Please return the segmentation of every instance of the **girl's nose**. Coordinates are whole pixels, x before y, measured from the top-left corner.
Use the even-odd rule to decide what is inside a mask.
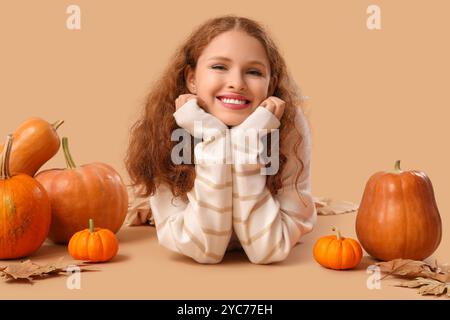
[[[236,72],[235,72],[231,74],[227,80],[227,86],[229,89],[233,89],[239,91],[244,91],[246,87],[246,85],[245,81],[240,73]]]

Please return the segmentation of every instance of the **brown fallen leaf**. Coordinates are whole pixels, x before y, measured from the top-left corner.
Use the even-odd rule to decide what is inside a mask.
[[[314,203],[316,207],[318,215],[335,215],[357,211],[359,206],[351,202],[340,200],[334,200],[330,198],[322,197],[314,197]]]
[[[47,277],[51,275],[56,275],[63,274],[68,275],[70,274],[67,270],[69,266],[76,266],[80,268],[80,271],[94,271],[97,269],[90,269],[86,268],[87,264],[75,264],[73,263],[69,264],[63,263],[64,257],[61,257],[54,263],[47,264],[42,266],[35,263],[30,260],[23,261],[18,264],[11,264],[7,266],[0,266],[0,278],[6,281],[23,280],[27,280],[32,283],[35,279]]]
[[[135,226],[147,224],[151,226],[155,226],[154,221],[150,206],[149,197],[141,197],[138,193],[133,187],[129,186],[127,187],[129,201],[127,213],[125,223],[125,225],[130,226]]]
[[[396,285],[397,286],[413,288],[419,288],[419,294],[424,295],[434,295],[438,296],[442,295],[446,293],[446,297],[450,297],[450,283],[444,283],[437,280],[424,278],[422,277],[418,277],[413,280],[404,281]]]
[[[446,297],[450,297],[450,268],[449,264],[439,265],[436,260],[433,266],[423,261],[412,260],[408,259],[396,259],[390,261],[377,263],[376,265],[380,267],[381,272],[387,274],[381,279],[383,279],[391,275],[404,278],[413,279],[411,280],[402,282],[396,286],[415,288],[419,288],[419,293],[423,295],[442,295],[446,293]]]
[[[408,259],[396,259],[390,261],[377,263],[376,265],[379,266],[382,272],[387,273],[384,278],[390,275],[402,276],[408,278],[412,278],[421,277],[433,279],[437,280],[441,282],[450,282],[450,273],[446,265],[440,266],[435,262],[434,266],[428,264],[423,261],[412,260]]]

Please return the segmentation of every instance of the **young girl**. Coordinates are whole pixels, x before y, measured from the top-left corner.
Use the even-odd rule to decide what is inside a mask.
[[[301,107],[300,95],[287,72],[285,63],[276,46],[259,24],[247,18],[232,16],[226,16],[209,20],[194,31],[178,50],[159,81],[153,86],[141,119],[133,126],[126,161],[127,168],[134,185],[139,187],[143,195],[150,196],[150,203],[160,244],[174,251],[188,256],[201,263],[219,263],[226,251],[235,247],[238,242],[252,263],[265,264],[285,260],[302,235],[311,231],[316,221],[316,210],[312,199],[310,172],[311,142],[309,128]],[[279,137],[278,169],[275,174],[262,174],[262,168],[269,166],[261,161],[261,147],[249,147],[238,137],[248,129],[257,130],[274,130],[268,135],[269,145],[275,145]],[[191,145],[190,160],[179,164],[173,160],[173,148],[180,142],[174,141],[172,133],[181,128],[190,134],[185,142]],[[199,157],[224,161],[195,161]],[[239,157],[248,161],[234,161]],[[231,163],[230,158],[228,150],[232,151]]]

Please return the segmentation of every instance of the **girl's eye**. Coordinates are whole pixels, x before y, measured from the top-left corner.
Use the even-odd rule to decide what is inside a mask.
[[[212,69],[219,70],[226,70],[225,66],[221,65],[214,65],[210,68]]]
[[[247,72],[247,73],[252,75],[261,77],[263,74],[262,72],[256,69],[252,69],[248,71]],[[214,65],[210,67],[212,68],[211,69],[224,71],[228,69],[227,68],[225,65]]]
[[[258,70],[249,70],[248,73],[252,75],[258,76],[262,76],[262,72],[261,72]]]

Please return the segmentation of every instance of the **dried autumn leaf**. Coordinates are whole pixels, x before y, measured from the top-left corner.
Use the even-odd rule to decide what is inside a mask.
[[[437,280],[424,278],[422,277],[418,277],[413,280],[404,281],[396,285],[399,286],[413,288],[419,288],[419,293],[422,295],[434,295],[439,296],[446,293],[447,296],[450,297],[450,283],[444,283]]]
[[[17,280],[21,280],[25,279],[31,282],[36,278],[41,278],[46,277],[53,274],[68,274],[67,269],[70,266],[74,266],[74,264],[68,265],[63,262],[64,257],[62,257],[56,261],[57,262],[41,266],[28,260],[22,262],[18,264],[13,264],[6,266],[0,266],[0,277],[4,280],[9,281]],[[77,266],[80,268],[80,271],[92,271],[95,269],[86,269],[84,264],[75,264]]]
[[[346,213],[356,211],[359,206],[351,202],[340,200],[334,200],[330,198],[320,197],[314,197],[314,201],[317,211],[318,215],[334,215]]]
[[[381,272],[387,273],[383,278],[383,279],[390,275],[412,279],[414,280],[404,281],[396,286],[415,288],[419,288],[419,293],[422,295],[435,295],[440,296],[446,293],[446,297],[450,297],[450,268],[448,264],[440,265],[435,261],[434,265],[429,265],[423,261],[419,261],[406,259],[397,259],[389,261],[375,264],[380,267]]]
[[[34,264],[29,260],[28,260],[19,264],[15,264],[4,267],[2,271],[1,270],[1,275],[3,279],[8,280],[12,278],[15,279],[27,279],[31,281],[32,280],[31,276],[39,269],[39,266]]]
[[[444,283],[450,281],[450,272],[447,271],[447,267],[438,266],[436,262],[434,267],[422,261],[413,260],[407,259],[396,259],[390,261],[377,263],[376,265],[380,267],[381,271],[388,274],[384,278],[390,275],[402,276],[408,278],[412,278],[421,277],[425,278],[434,279]]]
[[[426,263],[422,261],[411,260],[407,259],[406,260],[400,259],[396,259],[390,261],[377,263],[377,266],[379,266],[382,272],[389,273],[386,275],[397,275],[409,277],[415,277],[419,275],[423,272],[423,268]]]
[[[314,197],[314,201],[316,208],[321,208],[327,206],[331,199],[322,197]]]
[[[126,217],[125,224],[129,226],[136,226],[145,224],[149,224],[151,226],[155,226],[154,221],[150,206],[149,198],[140,196],[134,188],[128,187],[127,189],[128,193],[129,203]]]

